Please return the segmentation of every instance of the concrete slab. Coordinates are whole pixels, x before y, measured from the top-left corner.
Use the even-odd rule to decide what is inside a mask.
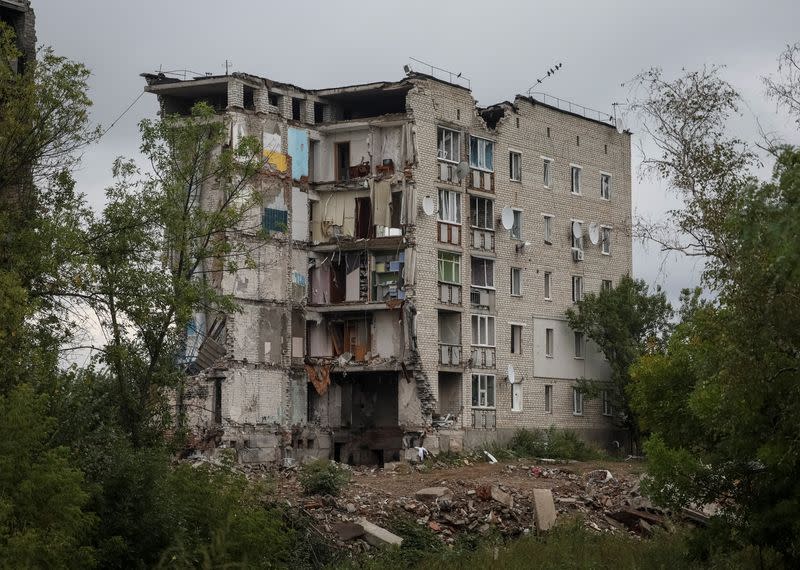
[[[449,496],[453,495],[449,488],[443,487],[431,487],[429,488],[425,488],[420,490],[415,493],[415,497],[420,500],[435,500],[441,497]]]
[[[356,523],[364,529],[364,539],[371,545],[376,547],[391,546],[395,545],[399,547],[404,539],[370,522],[361,517]]]
[[[552,492],[550,489],[533,489],[533,496],[535,511],[535,524],[538,531],[546,531],[552,528],[556,521],[556,514]]]
[[[365,530],[361,524],[343,522],[332,525],[332,527],[341,540],[347,541],[364,536]]]
[[[509,508],[513,508],[514,502],[512,495],[503,491],[497,486],[492,486],[491,491],[491,498]]]

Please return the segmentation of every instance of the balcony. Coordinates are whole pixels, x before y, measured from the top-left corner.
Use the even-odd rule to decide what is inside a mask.
[[[494,429],[496,426],[496,410],[482,409],[473,409],[471,414],[472,426],[470,427],[477,429]]]
[[[471,350],[472,366],[474,368],[495,368],[496,356],[496,349],[493,347],[479,347],[473,346]]]
[[[472,228],[471,231],[471,247],[475,249],[494,252],[495,250],[495,236],[494,231],[482,229]]]
[[[470,189],[480,190],[493,193],[495,192],[495,177],[494,172],[488,172],[476,169],[472,169],[468,177],[468,185]]]
[[[470,287],[470,304],[471,308],[490,311],[494,311],[495,305],[495,291],[491,289],[487,289],[474,287]]]
[[[438,163],[439,171],[438,181],[461,185],[461,181],[458,177],[457,170],[457,164],[454,164],[441,161]]]
[[[438,224],[438,242],[447,243],[455,245],[461,245],[461,225],[439,221]]]
[[[439,282],[439,297],[438,299],[440,303],[450,305],[461,306],[462,302],[462,290],[461,285]]]
[[[439,364],[445,366],[462,366],[462,349],[461,345],[451,344],[439,343]]]

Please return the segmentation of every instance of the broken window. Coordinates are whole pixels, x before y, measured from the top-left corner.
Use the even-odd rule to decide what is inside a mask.
[[[581,194],[581,167],[572,165],[571,168],[571,192],[574,194]]]
[[[304,120],[303,119],[304,101],[301,99],[292,97],[292,119],[298,121]]]
[[[438,312],[439,338],[439,343],[450,345],[461,345],[461,317],[460,313],[452,312]]]
[[[522,296],[522,268],[516,267],[511,267],[511,277],[510,294],[513,296]]]
[[[493,200],[470,196],[470,222],[473,227],[489,230],[493,230],[494,226],[493,211]]]
[[[484,346],[495,347],[495,317],[488,315],[472,315],[472,345],[477,346]]]
[[[513,223],[512,227],[510,231],[510,235],[511,239],[522,240],[522,211],[518,209],[512,210],[513,214]]]
[[[517,152],[512,151],[509,153],[509,157],[510,179],[513,181],[521,181],[522,172],[521,165],[522,155]]]
[[[494,260],[472,256],[471,259],[471,285],[478,287],[494,288],[494,282],[493,278],[494,274]]]
[[[325,104],[318,102],[314,102],[314,123],[320,123],[324,122],[324,114]]]
[[[495,376],[486,374],[472,374],[472,407],[495,407]]]
[[[448,190],[440,189],[439,192],[439,220],[445,222],[459,224],[461,223],[461,202],[460,193]]]
[[[523,329],[522,325],[511,325],[511,354],[522,354],[522,343]]]
[[[489,140],[476,137],[470,135],[470,167],[488,171],[493,171],[493,142]]]
[[[262,225],[265,231],[270,232],[278,232],[285,233],[288,228],[288,212],[284,210],[280,210],[271,208],[265,208],[262,220]]]
[[[268,94],[268,98],[269,104],[275,107],[279,107],[280,105],[280,97],[277,93],[271,92]]]
[[[439,127],[437,131],[437,155],[439,159],[456,163],[460,161],[460,133],[450,129]]]
[[[577,388],[573,388],[573,415],[583,415],[583,393]]]
[[[455,284],[460,284],[460,264],[461,256],[456,253],[442,251],[438,251],[438,281]]]
[[[611,175],[609,174],[602,173],[600,183],[600,194],[601,198],[608,200],[610,199],[611,191]]]
[[[337,181],[345,181],[349,179],[350,153],[350,144],[349,141],[346,142],[335,143],[335,156],[336,162],[335,177]]]

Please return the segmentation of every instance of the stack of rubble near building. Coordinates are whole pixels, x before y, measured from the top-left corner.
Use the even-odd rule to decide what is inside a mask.
[[[230,315],[198,314],[195,360],[191,368],[196,387],[192,428],[214,436],[213,445],[236,448],[243,463],[326,456],[343,462],[380,464],[418,453],[416,448],[457,451],[508,438],[517,428],[564,427],[604,444],[616,438],[608,401],[585,401],[575,389],[577,378],[608,378],[608,366],[597,349],[567,327],[563,312],[585,291],[611,285],[631,270],[630,136],[608,123],[526,97],[480,109],[468,89],[414,72],[402,80],[312,91],[237,72],[182,81],[146,73],[147,90],[157,95],[164,113],[187,113],[194,101],[208,101],[230,125],[230,144],[249,134],[263,141],[266,166],[260,181],[265,197],[261,222],[272,238],[257,250],[257,267],[217,276],[220,289],[235,296],[243,311]],[[502,213],[514,222],[509,230],[500,225]]]

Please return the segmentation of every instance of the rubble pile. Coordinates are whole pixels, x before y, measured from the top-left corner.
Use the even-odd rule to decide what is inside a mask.
[[[581,473],[569,463],[542,462],[490,466],[492,474],[476,479],[455,470],[427,471],[425,482],[436,481],[434,486],[419,485],[409,490],[419,479],[420,466],[391,465],[390,469],[350,467],[352,478],[339,497],[304,496],[297,480],[296,467],[272,473],[277,477],[276,493],[290,505],[301,509],[312,519],[317,530],[344,548],[359,551],[369,549],[372,545],[389,543],[396,544],[399,539],[389,531],[398,517],[408,517],[437,534],[446,543],[452,544],[461,533],[498,533],[509,538],[550,528],[559,517],[580,515],[586,527],[598,532],[625,532],[643,536],[649,534],[654,526],[667,526],[669,514],[655,507],[640,493],[638,475],[615,475],[604,469]],[[255,467],[248,474],[252,477],[262,477],[265,472]]]

